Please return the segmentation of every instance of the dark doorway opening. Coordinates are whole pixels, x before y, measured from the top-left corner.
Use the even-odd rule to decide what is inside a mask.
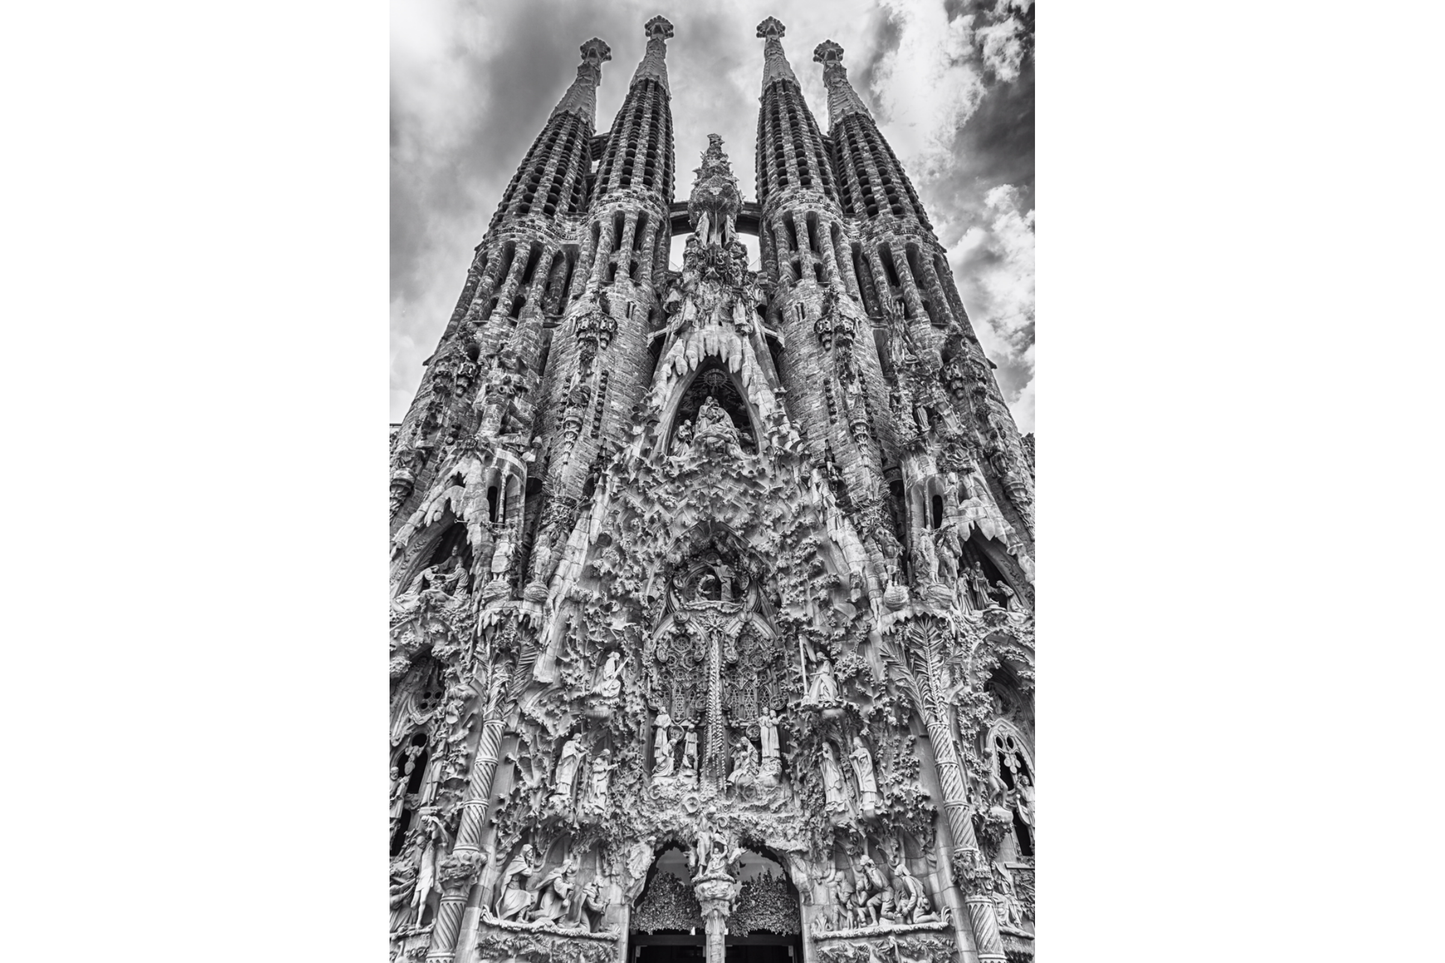
[[[705,937],[700,933],[694,935],[677,934],[633,935],[633,963],[701,963],[705,957]],[[760,934],[755,936],[726,938],[726,963],[802,963],[800,938],[780,937]]]

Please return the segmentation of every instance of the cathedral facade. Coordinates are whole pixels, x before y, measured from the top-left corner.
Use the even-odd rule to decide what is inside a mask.
[[[815,121],[784,51],[782,23],[764,20],[755,200],[746,202],[715,134],[677,202],[666,48],[673,26],[658,16],[646,23],[647,49],[609,131],[597,131],[595,93],[610,48],[597,38],[581,45],[582,64],[505,190],[409,412],[391,436],[390,780],[392,959],[414,961],[857,963],[1030,960],[1034,954],[1034,522],[1032,437],[1020,437],[961,302],[944,251],[906,174],[847,77],[841,46],[825,40],[814,49],[828,89],[828,133]],[[762,269],[751,271],[741,234],[758,236]],[[672,237],[688,235],[681,271],[668,267]]]

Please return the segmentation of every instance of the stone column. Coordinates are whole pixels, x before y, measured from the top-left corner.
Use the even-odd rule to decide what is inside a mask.
[[[702,908],[706,938],[705,963],[725,963],[726,951],[725,939],[727,934],[726,920],[732,909],[732,901],[738,889],[735,879],[725,873],[699,876],[694,882],[694,891]]]
[[[491,679],[486,704],[483,710],[483,728],[473,761],[466,793],[461,805],[461,815],[455,846],[438,871],[443,885],[443,893],[427,957],[427,961],[443,961],[452,959],[456,949],[455,944],[470,891],[474,888],[485,860],[481,847],[481,839],[505,724],[502,701],[511,678],[511,667],[503,664]]]
[[[432,930],[430,946],[426,958],[429,963],[451,960],[453,954],[453,946],[460,926],[470,887],[474,883],[484,861],[483,854],[474,850],[452,853],[441,862],[438,872],[442,894]]]
[[[1007,963],[997,920],[995,906],[986,888],[989,884],[987,877],[976,877],[973,884],[968,887],[969,892],[965,899],[978,948],[980,963]]]

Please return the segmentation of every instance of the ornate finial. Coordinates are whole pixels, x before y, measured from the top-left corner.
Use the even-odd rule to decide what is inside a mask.
[[[784,25],[775,18],[769,17],[757,26],[757,37],[765,39],[763,85],[764,91],[774,81],[782,79],[796,84],[797,80],[788,63],[780,39],[785,33]]]
[[[859,113],[872,116],[847,80],[847,73],[842,61],[844,50],[840,45],[830,39],[822,42],[814,49],[813,60],[824,65],[824,82],[828,92],[830,126],[848,114]]]
[[[554,109],[552,117],[562,113],[572,113],[583,118],[590,124],[595,120],[595,90],[601,79],[601,64],[611,59],[610,47],[603,40],[594,37],[580,46],[582,62],[577,68],[577,77]]]
[[[597,66],[604,62],[611,60],[610,46],[602,40],[594,37],[581,45],[580,49],[583,61],[586,64]]]
[[[820,44],[814,49],[813,60],[824,65],[841,64],[844,48],[829,38]]]
[[[645,24],[645,32],[648,39],[644,56],[635,72],[631,83],[634,85],[645,79],[655,80],[670,94],[665,61],[666,41],[674,36],[673,25],[662,16],[655,16]]]
[[[758,25],[756,37],[766,39],[779,39],[784,35],[785,27],[780,21],[773,17],[769,17]]]

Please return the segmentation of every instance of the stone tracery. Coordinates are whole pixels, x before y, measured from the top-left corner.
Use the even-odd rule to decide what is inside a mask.
[[[607,141],[595,186],[589,188],[595,85],[610,52],[600,40],[583,45],[579,73],[498,214],[412,412],[393,438],[392,757],[392,935],[397,955],[441,961],[616,959],[621,945],[666,931],[696,930],[712,963],[739,933],[772,934],[823,961],[1013,959],[1032,954],[1034,844],[1032,453],[1009,419],[982,353],[929,253],[937,248],[909,186],[847,82],[838,45],[820,44],[837,152],[821,137],[782,49],[783,25],[771,17],[759,26],[765,62],[757,205],[745,205],[720,138],[711,135],[687,203],[688,238],[680,271],[665,270],[672,187],[665,44],[673,28],[657,17],[647,23],[648,50]],[[576,224],[532,213],[535,180],[577,185]],[[746,217],[763,236],[763,269],[751,270],[738,234]],[[557,328],[544,340],[535,304],[555,305]],[[868,213],[892,189],[891,217]]]

